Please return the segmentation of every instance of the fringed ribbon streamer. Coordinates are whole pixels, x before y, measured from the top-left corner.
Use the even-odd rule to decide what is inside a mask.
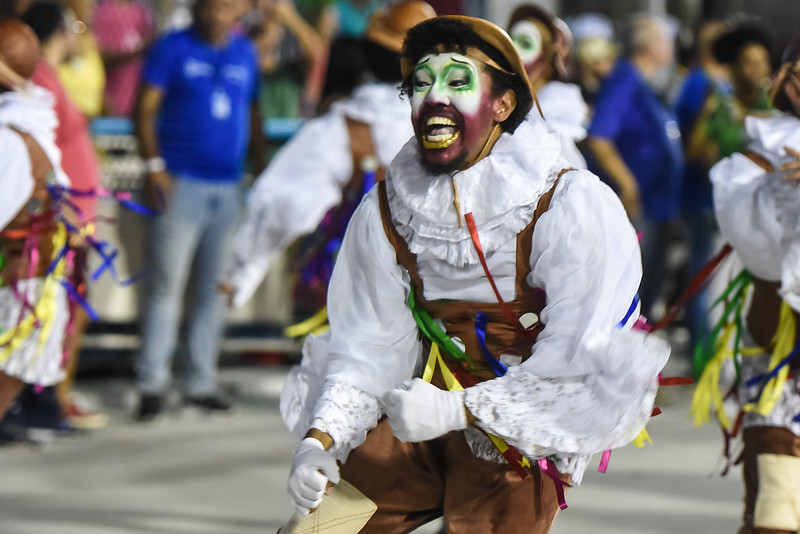
[[[441,347],[451,356],[456,359],[467,363],[470,368],[474,368],[475,364],[471,358],[455,343],[422,307],[418,305],[415,296],[415,291],[412,283],[410,287],[408,303],[416,323],[424,335],[430,339],[433,344],[437,344]]]
[[[506,365],[491,354],[486,343],[486,330],[488,323],[488,317],[484,312],[479,312],[476,317],[475,324],[476,337],[477,337],[479,346],[488,365],[497,376],[503,376],[508,371],[508,367]]]
[[[57,310],[56,289],[64,275],[66,267],[66,258],[60,252],[67,242],[67,232],[64,224],[58,224],[56,232],[52,237],[55,253],[60,259],[52,270],[51,274],[44,279],[41,294],[32,312],[22,318],[16,326],[1,333],[0,338],[0,347],[4,348],[0,354],[0,362],[5,362],[19,346],[39,329],[39,337],[35,361],[41,353],[52,331],[54,318]]]
[[[800,351],[800,343],[795,344],[795,334],[796,330],[794,314],[790,306],[784,300],[781,305],[778,327],[771,343],[774,347],[766,375],[757,376],[746,382],[745,386],[750,387],[761,384],[758,395],[742,407],[745,412],[756,412],[762,415],[766,415],[770,413],[778,401],[783,392],[784,385],[789,375],[789,365]]]

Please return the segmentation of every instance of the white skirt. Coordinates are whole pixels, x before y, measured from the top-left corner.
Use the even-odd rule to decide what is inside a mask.
[[[37,326],[33,331],[10,355],[5,361],[0,362],[0,371],[8,375],[19,379],[28,384],[51,386],[62,380],[65,374],[62,366],[64,337],[69,318],[67,291],[58,283],[55,289],[54,309],[51,330],[40,347],[40,339],[43,334],[43,325]],[[14,328],[19,324],[22,305],[11,286],[0,287],[0,334]],[[34,308],[39,300],[44,286],[44,278],[34,278],[17,281],[17,290]],[[0,358],[2,358],[4,347],[0,347]]]

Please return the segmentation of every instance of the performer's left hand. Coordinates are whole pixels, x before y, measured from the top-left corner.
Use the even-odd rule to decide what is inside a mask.
[[[793,160],[781,166],[780,169],[784,174],[784,179],[788,182],[793,183],[796,187],[800,181],[800,153],[790,147],[785,146],[784,149],[787,154],[793,158]]]
[[[414,378],[407,389],[394,389],[385,394],[383,398],[384,409],[394,434],[400,441],[411,442],[427,441],[443,435],[451,431],[465,429],[467,425],[467,415],[463,400],[463,391],[444,391],[429,383],[418,378]]]

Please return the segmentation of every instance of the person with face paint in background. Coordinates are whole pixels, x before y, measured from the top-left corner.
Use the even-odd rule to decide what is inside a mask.
[[[796,38],[784,51],[781,68],[773,80],[770,99],[781,114],[770,117],[746,117],[744,126],[751,141],[744,152],[736,153],[719,161],[710,171],[716,216],[723,237],[731,244],[753,280],[748,307],[742,310],[745,323],[742,334],[740,362],[737,377],[738,400],[743,409],[743,478],[745,486],[745,506],[740,534],[790,534],[800,531],[800,414],[800,377],[796,355],[798,315],[800,304],[800,192],[797,185],[800,180],[800,38]],[[731,383],[720,383],[719,391],[729,392]],[[700,382],[712,371],[709,366]],[[784,360],[778,366],[773,358]]]
[[[384,181],[366,195],[350,222],[328,292],[329,332],[306,339],[302,364],[290,373],[281,396],[283,418],[296,435],[305,437],[297,449],[288,482],[288,493],[301,515],[326,503],[326,485],[347,482],[378,507],[360,533],[406,532],[441,516],[447,532],[548,533],[558,509],[563,479],[579,484],[592,454],[631,442],[650,418],[659,373],[670,353],[666,343],[632,328],[639,318],[636,294],[642,273],[637,237],[616,194],[586,170],[565,171],[557,135],[549,132],[541,121],[525,121],[534,101],[527,72],[508,34],[487,20],[447,15],[426,21],[409,31],[403,50],[404,89],[410,96],[414,136],[393,160]]]
[[[508,31],[519,52],[524,64],[548,127],[560,135],[562,146],[562,155],[574,169],[587,169],[586,161],[575,144],[586,138],[589,110],[578,86],[572,83],[566,83],[567,71],[565,63],[570,50],[569,27],[543,8],[533,4],[525,4],[516,8],[512,14],[508,26]],[[538,110],[534,107],[527,120],[542,120]]]
[[[401,79],[399,55],[407,30],[418,23],[436,15],[430,5],[420,0],[406,0],[373,15],[363,44],[368,74],[349,97],[334,103],[327,113],[308,122],[278,153],[255,183],[248,197],[246,217],[235,238],[232,264],[221,277],[221,289],[228,295],[230,304],[236,308],[248,301],[276,258],[299,237],[313,232],[329,213],[352,201],[351,196],[357,194],[356,202],[363,195],[365,165],[385,169],[403,145],[414,133],[407,119],[408,102],[400,96],[398,89]],[[327,283],[321,288],[323,306]]]

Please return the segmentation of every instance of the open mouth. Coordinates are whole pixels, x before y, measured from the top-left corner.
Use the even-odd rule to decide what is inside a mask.
[[[422,139],[423,144],[426,149],[443,149],[448,147],[459,138],[460,133],[456,123],[452,119],[441,116],[435,116],[428,119]]]

